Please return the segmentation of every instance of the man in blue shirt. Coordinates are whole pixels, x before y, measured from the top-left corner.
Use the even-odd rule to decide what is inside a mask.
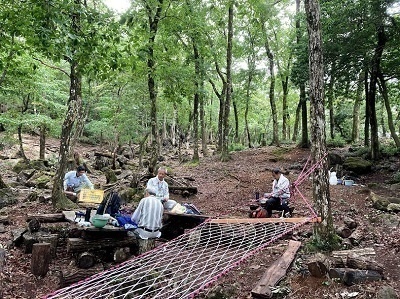
[[[76,171],[70,171],[65,174],[64,179],[63,185],[64,189],[64,193],[72,200],[76,200],[77,196],[77,194],[84,188],[91,189],[95,188],[94,187],[90,180],[87,178],[86,173],[86,169],[82,166],[78,166]]]

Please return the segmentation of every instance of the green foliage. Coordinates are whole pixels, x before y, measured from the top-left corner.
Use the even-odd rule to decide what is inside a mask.
[[[330,252],[334,250],[336,250],[340,248],[340,238],[339,236],[335,234],[331,234],[327,239],[319,239],[314,236],[305,244],[305,248],[307,252]]]
[[[380,150],[382,155],[382,157],[389,157],[398,156],[400,153],[400,149],[398,148],[393,144],[385,144],[380,146]]]
[[[337,136],[333,139],[327,139],[326,143],[327,147],[332,148],[342,148],[346,145],[346,141],[341,137]]]
[[[246,147],[246,146],[242,144],[238,143],[231,143],[229,146],[229,150],[230,152],[241,151],[247,148]]]

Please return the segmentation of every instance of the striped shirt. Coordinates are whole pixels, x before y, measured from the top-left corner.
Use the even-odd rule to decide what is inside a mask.
[[[151,194],[150,196],[144,198],[140,201],[138,206],[135,210],[132,216],[132,221],[134,221],[138,226],[137,232],[142,239],[157,238],[161,236],[161,232],[159,230],[162,226],[162,219],[164,210],[161,201]],[[144,229],[151,230],[156,230],[153,232],[149,232]]]

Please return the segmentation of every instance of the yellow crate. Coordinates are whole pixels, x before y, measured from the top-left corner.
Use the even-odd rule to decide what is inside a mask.
[[[104,191],[102,190],[86,189],[82,189],[79,194],[78,201],[80,203],[88,203],[99,204],[102,202],[104,194]]]

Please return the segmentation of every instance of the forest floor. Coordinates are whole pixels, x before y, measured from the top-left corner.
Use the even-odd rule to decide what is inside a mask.
[[[326,278],[313,278],[307,270],[306,261],[311,254],[308,249],[308,237],[312,231],[312,224],[302,226],[289,237],[280,240],[248,259],[219,280],[200,297],[205,298],[251,298],[251,292],[269,265],[285,251],[290,238],[301,241],[302,245],[291,268],[279,285],[277,298],[394,298],[392,297],[377,297],[382,290],[388,287],[400,294],[400,215],[385,213],[374,209],[368,199],[370,190],[380,195],[399,196],[397,192],[390,189],[387,183],[394,173],[376,170],[369,174],[356,178],[356,185],[349,187],[339,185],[330,187],[334,225],[341,226],[346,215],[356,221],[364,236],[357,248],[373,247],[376,252],[375,260],[384,266],[384,280],[354,285],[349,287]],[[179,202],[190,202],[196,205],[204,214],[216,216],[226,216],[248,217],[249,205],[256,191],[269,192],[272,180],[270,169],[279,167],[288,171],[288,177],[292,182],[297,179],[310,153],[308,149],[265,147],[233,153],[230,161],[221,163],[216,155],[201,158],[199,165],[181,164],[165,155],[166,159],[164,163],[175,177],[190,176],[196,180],[192,184],[198,187],[199,193],[186,199],[172,193],[171,197]],[[63,247],[58,247],[56,258],[50,263],[50,270],[45,278],[37,278],[30,273],[31,256],[12,246],[12,231],[26,226],[26,215],[33,212],[44,213],[55,212],[50,203],[29,202],[25,199],[32,190],[22,187],[18,189],[18,204],[0,209],[0,215],[10,215],[12,224],[0,226],[0,246],[6,249],[6,261],[0,275],[0,298],[5,299],[28,298],[39,298],[57,289],[58,283],[58,273],[62,267],[67,267],[72,261]],[[7,183],[15,185],[16,175],[11,169],[17,159],[0,160],[3,180]],[[24,148],[28,157],[33,159],[38,157],[38,138],[24,135]],[[55,157],[60,141],[50,138],[47,142],[46,153],[47,157]],[[306,200],[311,201],[311,180],[306,179],[298,187]],[[101,149],[95,146],[79,144],[78,148],[83,157],[93,157],[93,152]],[[299,195],[294,202],[296,217],[306,216],[307,211],[301,203],[303,199]],[[103,184],[105,180],[101,173],[95,172],[89,175],[94,183]],[[12,157],[18,149],[13,147],[0,152],[1,156]],[[390,161],[399,169],[400,157]],[[338,149],[334,152],[345,155],[347,149]]]

